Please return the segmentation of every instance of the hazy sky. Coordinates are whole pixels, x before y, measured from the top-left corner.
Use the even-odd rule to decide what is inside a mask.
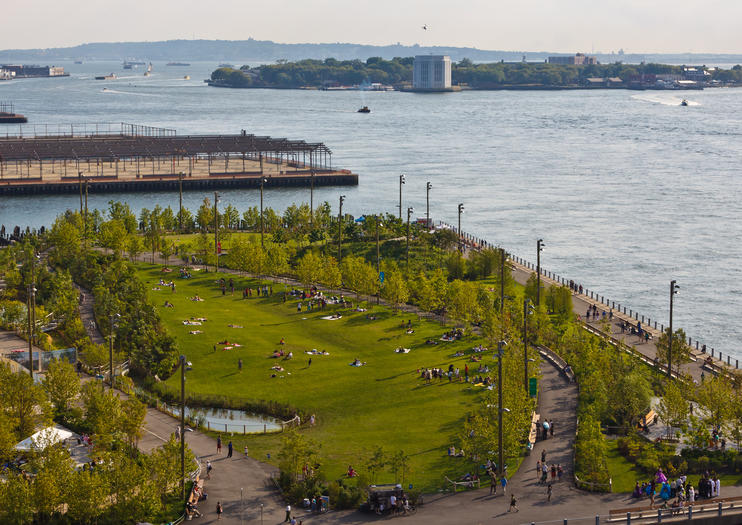
[[[597,51],[608,52],[622,48],[627,52],[719,52],[742,53],[739,24],[742,19],[742,0],[679,1],[673,0],[268,0],[1,0],[0,5],[0,49],[63,47],[90,42],[136,41],[188,38],[238,40],[250,37],[281,42],[344,42],[378,44],[402,43],[407,44],[471,46],[486,49],[526,51]],[[428,32],[420,29],[424,23],[430,26]]]

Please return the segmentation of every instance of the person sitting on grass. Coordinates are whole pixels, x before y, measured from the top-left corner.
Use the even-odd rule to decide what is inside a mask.
[[[353,467],[349,465],[348,467],[347,476],[348,477],[350,478],[355,477],[357,476],[357,472],[353,469]]]

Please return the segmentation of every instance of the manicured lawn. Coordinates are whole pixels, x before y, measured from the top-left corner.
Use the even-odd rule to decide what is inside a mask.
[[[402,450],[411,457],[412,472],[408,481],[427,492],[443,485],[443,476],[459,477],[471,467],[461,459],[448,458],[446,451],[462,430],[465,415],[479,400],[483,390],[466,383],[435,382],[426,386],[417,376],[421,367],[461,368],[468,363],[471,373],[478,365],[467,360],[472,348],[482,340],[473,336],[451,343],[438,341],[446,329],[433,322],[419,322],[415,316],[398,314],[375,306],[370,310],[377,320],[367,320],[367,314],[344,309],[340,320],[322,320],[336,310],[330,305],[325,311],[297,312],[297,299],[282,300],[283,284],[273,284],[274,296],[243,300],[241,289],[259,284],[256,280],[224,274],[235,279],[235,293],[222,295],[214,273],[194,272],[194,279],[180,279],[177,272],[163,274],[159,266],[139,265],[139,277],[146,282],[151,296],[170,332],[177,338],[181,351],[194,366],[187,376],[187,388],[194,392],[280,401],[317,415],[317,426],[302,431],[320,443],[323,469],[328,479],[340,478],[350,464],[358,468],[378,444],[390,453]],[[252,456],[274,462],[280,447],[280,435],[233,436],[238,453],[246,442]],[[152,290],[161,277],[177,282],[177,294],[168,289]],[[279,347],[295,356],[289,361],[269,357]],[[190,317],[207,317],[201,326],[182,325]],[[218,341],[238,342],[242,347],[224,351]],[[409,336],[401,325],[411,319],[414,333]],[[328,356],[307,355],[305,351],[315,349],[329,352]],[[399,346],[412,349],[409,354],[398,354],[393,351]],[[179,389],[179,379],[173,376],[166,383]],[[273,364],[286,369],[271,378]],[[368,364],[361,367],[348,366],[356,358]],[[393,481],[390,473],[379,477],[379,482]],[[482,361],[492,366],[495,362],[489,353]],[[466,357],[452,357],[458,350],[468,353]],[[175,308],[163,308],[165,299],[173,303]],[[190,301],[197,293],[205,302]],[[237,372],[240,357],[243,361],[243,372]],[[202,330],[202,334],[190,335],[190,330]],[[440,342],[436,345],[425,344],[428,339]],[[229,328],[230,323],[245,328]]]

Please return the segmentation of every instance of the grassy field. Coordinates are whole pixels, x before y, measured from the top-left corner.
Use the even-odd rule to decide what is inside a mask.
[[[471,372],[477,365],[466,357],[451,357],[460,350],[467,353],[482,340],[472,336],[453,343],[425,344],[428,339],[438,341],[445,330],[441,325],[373,306],[371,312],[377,319],[367,320],[367,314],[343,308],[341,320],[322,320],[335,311],[331,305],[325,311],[297,312],[297,299],[282,300],[283,284],[274,284],[274,296],[243,299],[241,290],[246,286],[257,287],[258,281],[222,274],[235,279],[235,293],[223,295],[214,274],[195,273],[191,280],[179,279],[177,273],[163,274],[159,266],[139,265],[139,273],[170,332],[177,338],[181,350],[194,367],[188,374],[187,387],[194,392],[280,401],[316,415],[317,426],[303,431],[322,445],[323,468],[328,479],[340,478],[350,464],[358,468],[378,444],[391,454],[401,450],[411,456],[411,483],[427,492],[443,485],[443,475],[460,477],[471,466],[462,459],[448,457],[446,451],[462,428],[464,417],[479,399],[483,390],[464,382],[424,384],[417,376],[419,367],[447,367],[452,363],[463,371],[467,362]],[[232,438],[239,452],[246,442],[252,456],[265,460],[269,453],[274,461],[281,444],[279,434]],[[177,294],[166,287],[156,290],[160,277],[177,282]],[[292,361],[270,358],[276,349],[294,352]],[[190,317],[207,317],[202,326],[182,325]],[[241,347],[224,351],[218,341],[240,343]],[[328,356],[306,355],[311,348],[329,352]],[[401,324],[411,320],[414,334],[407,334]],[[356,358],[368,364],[361,367],[348,366]],[[396,347],[411,348],[408,354],[395,354]],[[274,364],[286,369],[272,377]],[[167,381],[173,388],[180,385],[175,376]],[[390,474],[380,476],[379,482],[393,481]],[[189,299],[197,294],[205,301],[197,303]],[[175,308],[163,308],[164,300],[172,302]],[[238,372],[238,358],[243,360],[243,372]],[[484,361],[491,365],[495,362],[489,356]],[[190,335],[196,328],[204,333]],[[229,328],[230,323],[245,328]]]

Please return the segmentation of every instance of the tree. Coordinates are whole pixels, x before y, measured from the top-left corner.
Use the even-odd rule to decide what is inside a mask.
[[[406,303],[409,297],[409,291],[406,283],[400,271],[395,270],[393,271],[385,271],[385,281],[382,290],[382,297],[388,301],[397,309],[403,304]]]
[[[108,203],[109,205],[109,211],[108,215],[111,220],[116,220],[121,222],[125,228],[126,232],[130,234],[136,232],[137,228],[137,221],[136,217],[128,204],[117,201],[110,200]]]
[[[388,461],[386,454],[382,446],[378,445],[373,451],[366,462],[366,468],[372,483],[376,483],[379,474],[384,468],[387,465]]]
[[[102,247],[109,249],[118,257],[119,257],[124,249],[127,236],[126,228],[123,222],[117,219],[113,219],[109,221],[102,223],[98,235],[99,242]]]
[[[342,283],[342,277],[340,269],[335,258],[333,257],[323,257],[322,260],[321,275],[320,282],[325,286],[331,289],[339,288]]]
[[[129,256],[132,261],[136,259],[143,249],[143,245],[141,240],[139,236],[135,234],[128,236],[126,240],[126,249]]]
[[[683,329],[678,329],[674,331],[672,346],[672,364],[679,369],[680,364],[690,362],[691,349],[687,343],[687,337]],[[668,326],[661,334],[656,344],[657,354],[660,363],[666,364],[668,361],[669,338],[670,330]]]
[[[278,455],[279,465],[280,470],[291,478],[293,483],[298,481],[304,464],[315,465],[318,451],[318,445],[312,440],[293,429],[284,433],[282,440],[282,445]]]
[[[614,414],[616,414],[618,422],[626,424],[628,427],[633,428],[639,420],[641,416],[649,410],[652,393],[651,385],[645,375],[640,371],[635,369],[627,373],[622,373],[617,383],[613,386],[610,398]]]
[[[121,416],[121,401],[114,392],[102,389],[100,385],[95,382],[87,382],[82,386],[81,396],[86,420],[93,432],[96,445],[109,449],[115,438],[115,432]]]
[[[689,408],[681,384],[677,381],[669,380],[664,383],[664,394],[656,409],[659,419],[664,422],[667,428],[668,437],[672,437],[673,427],[678,427],[683,428],[687,425],[687,421],[689,413]]]
[[[361,257],[350,255],[343,258],[340,268],[344,285],[355,292],[357,299],[360,294],[369,295],[375,293],[377,279],[376,270]]]
[[[208,197],[206,197],[199,208],[196,217],[196,221],[199,227],[203,231],[208,231],[213,225],[214,217],[213,213],[214,211],[210,201]]]
[[[60,360],[56,360],[50,363],[42,384],[54,408],[56,414],[60,415],[68,411],[70,403],[80,392],[80,380],[73,365],[66,361]]]
[[[315,284],[319,283],[322,273],[322,262],[321,258],[311,251],[308,251],[299,261],[296,268],[296,272],[299,279],[305,287],[309,287]]]
[[[136,447],[140,438],[146,412],[146,406],[134,397],[130,397],[121,403],[121,415],[118,425],[120,429],[126,437],[128,443],[132,448]]]
[[[733,413],[732,406],[734,389],[728,379],[721,375],[715,376],[703,382],[698,389],[697,398],[700,404],[705,408],[706,413],[702,420],[708,425],[719,428],[722,426]]]
[[[7,364],[0,363],[0,392],[4,392],[0,399],[0,406],[10,421],[17,438],[22,439],[31,435],[37,427],[49,420],[50,409],[46,400],[46,395],[42,387],[34,382],[27,373],[14,373]]]
[[[406,479],[410,472],[410,456],[406,454],[401,450],[390,457],[390,465],[394,478],[395,483],[400,483],[404,486]]]

